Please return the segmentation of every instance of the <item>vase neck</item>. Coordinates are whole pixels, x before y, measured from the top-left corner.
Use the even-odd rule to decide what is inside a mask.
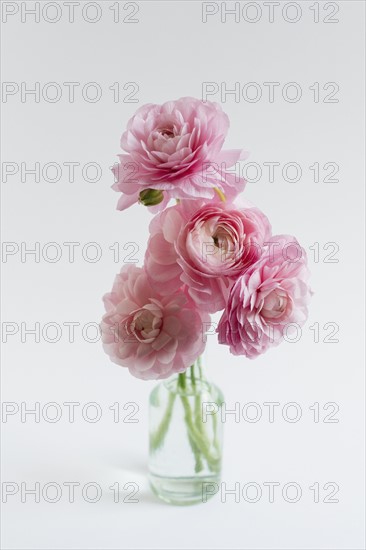
[[[171,383],[175,383],[177,388],[180,392],[184,392],[188,391],[190,394],[192,390],[199,389],[198,386],[200,386],[204,383],[207,382],[204,369],[202,363],[202,357],[199,357],[195,362],[182,373],[180,373],[165,381],[165,386],[171,387]]]

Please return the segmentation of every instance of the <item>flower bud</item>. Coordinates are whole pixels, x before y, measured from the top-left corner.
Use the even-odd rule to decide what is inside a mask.
[[[158,204],[163,200],[164,196],[162,191],[149,188],[144,190],[140,192],[139,197],[139,202],[145,206],[154,206]]]

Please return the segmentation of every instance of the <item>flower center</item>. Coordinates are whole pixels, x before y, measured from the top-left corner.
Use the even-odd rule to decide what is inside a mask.
[[[212,236],[215,246],[221,250],[226,251],[230,250],[232,247],[232,238],[230,234],[225,227],[223,227],[219,225]]]
[[[231,262],[235,257],[237,253],[237,243],[234,241],[232,233],[223,225],[218,225],[215,230],[212,236],[212,239],[220,257],[220,262]]]
[[[286,293],[278,289],[268,294],[264,299],[262,308],[260,313],[267,319],[279,319],[285,312],[287,308],[288,302],[288,297]]]
[[[156,131],[164,137],[169,138],[175,137],[175,134],[173,126],[169,127],[161,128],[158,128]]]
[[[160,328],[162,324],[162,319],[160,310],[158,311],[153,311],[147,306],[144,307],[132,313],[127,323],[127,332],[135,337],[139,341],[145,343],[151,343],[157,337],[160,332]]]

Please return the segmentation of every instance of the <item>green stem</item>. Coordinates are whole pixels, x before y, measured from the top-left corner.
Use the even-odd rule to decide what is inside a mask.
[[[190,373],[192,386],[195,387],[196,383],[196,380],[194,371],[195,365],[193,364],[190,368]]]
[[[220,462],[220,458],[212,457],[210,450],[210,442],[207,436],[201,417],[201,403],[200,388],[197,388],[193,383],[191,388],[195,390],[195,414],[193,414],[189,400],[185,394],[186,386],[186,373],[179,374],[178,384],[181,389],[180,396],[185,413],[185,418],[189,441],[195,457],[196,465],[196,471],[200,471],[202,468],[202,462],[201,455],[205,458],[209,467],[212,471],[216,471]],[[191,366],[191,380],[196,381],[193,370],[195,366]],[[199,370],[202,366],[198,363]],[[199,379],[203,379],[201,375]]]
[[[183,372],[178,374],[178,387],[182,388],[182,390],[185,390],[186,386],[186,372]]]
[[[188,438],[195,460],[195,472],[197,473],[203,470],[203,459],[205,459],[210,470],[214,472],[218,471],[220,464],[220,450],[217,438],[217,421],[214,414],[213,419],[213,435],[214,433],[213,445],[216,456],[212,456],[212,446],[203,423],[202,414],[202,407],[201,384],[196,385],[198,379],[201,383],[203,379],[201,361],[199,357],[197,361],[190,369],[190,380],[192,387],[194,398],[194,409],[192,410],[189,398],[187,396],[187,372],[178,373],[177,389],[183,406]],[[171,420],[176,396],[176,392],[169,392],[168,404],[166,410],[158,428],[155,433],[151,436],[150,440],[151,450],[157,450],[163,445]],[[198,369],[198,376],[196,370],[196,369]]]
[[[217,437],[217,418],[215,413],[213,416],[212,414],[212,419],[213,437],[213,444],[218,453],[220,453],[220,446]]]
[[[156,450],[161,447],[164,441],[166,434],[168,430],[172,415],[173,408],[176,396],[176,394],[172,392],[169,393],[168,405],[162,420],[156,432],[151,436],[150,441],[151,449]]]
[[[185,397],[187,376],[186,371],[179,374],[178,377],[178,386],[181,390],[180,395],[184,408],[185,412],[185,421],[187,426],[188,438],[195,460],[195,471],[196,473],[200,472],[203,468],[202,460],[200,455],[200,451],[195,440],[192,436],[191,432],[188,426],[192,423],[191,418],[191,413],[190,409],[189,400]],[[192,371],[193,367],[191,367],[191,381],[192,379]]]
[[[219,465],[220,459],[211,456],[210,451],[210,446],[205,433],[201,433],[197,428],[193,422],[192,417],[191,409],[187,397],[181,394],[182,403],[185,410],[185,416],[189,438],[194,444],[194,448],[199,450],[206,460],[209,467],[212,471],[216,471]]]
[[[197,364],[199,372],[199,376],[201,380],[203,376],[202,371],[202,363],[201,356],[199,356],[197,360]]]
[[[199,393],[197,393],[195,397],[195,406],[194,413],[195,423],[196,427],[200,434],[202,438],[206,437],[205,431],[205,427],[203,426],[202,415],[202,404],[201,397]]]
[[[217,419],[216,414],[212,416],[213,438],[213,442],[214,446],[218,453],[220,453],[220,447],[219,443],[217,439]],[[201,380],[203,378],[202,369],[202,361],[201,356],[199,356],[196,363],[199,371],[199,376]],[[202,406],[201,399],[199,404],[200,408],[200,416],[201,422],[200,424],[203,431],[204,431],[204,429],[202,417]]]

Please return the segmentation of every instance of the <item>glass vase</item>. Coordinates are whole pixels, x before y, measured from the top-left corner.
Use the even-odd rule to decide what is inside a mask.
[[[223,427],[221,419],[221,408],[223,396],[219,388],[207,381],[203,373],[200,359],[185,372],[172,377],[156,386],[150,394],[149,413],[150,446],[149,457],[149,480],[153,491],[161,499],[169,503],[181,505],[202,502],[204,496],[206,501],[213,492],[212,485],[220,482],[222,457]]]

